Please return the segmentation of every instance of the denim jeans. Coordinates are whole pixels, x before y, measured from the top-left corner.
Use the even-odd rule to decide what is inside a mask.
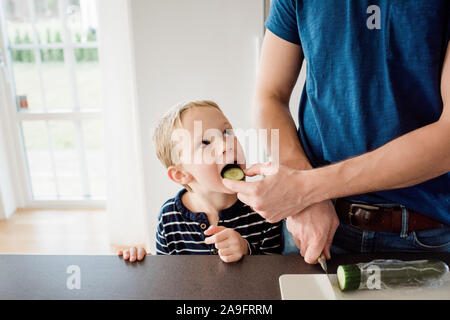
[[[282,225],[283,234],[282,235],[283,240],[282,243],[282,255],[300,254],[300,250],[296,247],[293,236],[292,235],[287,229],[286,225],[286,221],[284,218]]]
[[[446,226],[441,228],[401,233],[363,231],[356,228],[345,223],[341,223],[336,232],[331,249],[331,253],[338,254],[350,253],[397,252],[450,252],[450,227]]]
[[[441,227],[443,228],[407,232],[407,217],[408,213],[406,208],[403,208],[402,232],[398,233],[382,232],[364,231],[360,230],[341,221],[334,237],[331,249],[332,254],[364,253],[385,252],[450,252],[450,226]],[[283,220],[283,247],[282,254],[299,254],[299,250],[296,246],[292,236],[287,229]]]

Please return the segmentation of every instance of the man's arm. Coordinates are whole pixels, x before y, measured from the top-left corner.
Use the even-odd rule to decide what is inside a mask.
[[[268,130],[269,135],[271,129],[279,130],[279,162],[292,168],[303,170],[312,168],[305,154],[298,137],[296,127],[289,110],[289,103],[292,91],[296,83],[303,61],[303,54],[301,46],[284,40],[267,30],[264,38],[256,87],[254,110],[256,122],[256,127]],[[291,232],[300,251],[301,255],[305,257],[305,261],[309,263],[315,263],[323,250],[327,258],[331,258],[330,249],[333,238],[339,223],[334,207],[330,200],[317,203],[302,211],[294,209],[287,221],[287,228]],[[271,150],[270,144],[267,151]],[[242,200],[243,196],[238,194]]]
[[[289,106],[290,97],[299,75],[303,60],[303,54],[301,46],[291,43],[278,37],[267,29],[264,39],[256,85],[256,91],[254,101],[254,111],[255,127],[262,129],[267,129],[269,134],[271,129],[279,130],[279,135],[280,139],[279,146],[280,163],[285,164],[300,169],[310,169],[311,166],[303,150],[299,141],[295,124],[290,113]],[[268,152],[271,152],[270,140],[268,138]]]
[[[322,168],[311,170],[305,173],[311,176],[310,182],[314,184],[311,189],[312,203],[328,199],[383,190],[407,187],[429,180],[450,171],[450,48],[448,45],[441,76],[441,93],[443,104],[443,111],[438,121],[410,132],[398,138],[371,152]]]

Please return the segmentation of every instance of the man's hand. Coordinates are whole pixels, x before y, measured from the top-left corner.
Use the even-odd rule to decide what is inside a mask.
[[[281,165],[277,168],[270,164],[257,164],[245,170],[246,175],[251,176],[259,174],[266,177],[262,180],[253,182],[235,181],[226,179],[222,180],[226,187],[236,192],[240,200],[250,206],[269,222],[274,223],[287,217],[287,229],[291,232],[302,255],[307,263],[317,263],[317,259],[323,251],[327,259],[331,258],[330,249],[333,238],[339,223],[333,204],[330,200],[317,203],[308,198],[309,187],[313,185],[309,181],[308,170],[297,170]]]
[[[275,223],[281,220],[297,213],[314,203],[308,198],[309,184],[306,180],[307,174],[307,170],[303,171],[294,169],[281,165],[278,168],[270,163],[266,164],[256,164],[244,170],[246,176],[265,175],[264,179],[252,182],[238,181],[227,179],[223,179],[223,184],[232,191],[237,193],[237,197],[243,202],[251,207],[270,223]]]
[[[119,256],[123,256],[123,259],[127,261],[128,260],[131,262],[135,262],[136,260],[140,261],[144,259],[147,254],[150,255],[152,254],[150,252],[146,252],[145,248],[140,248],[132,247],[132,248],[124,250],[120,250],[118,254]]]
[[[214,243],[220,257],[224,262],[234,262],[240,260],[244,255],[248,254],[248,243],[239,233],[232,229],[221,226],[210,226],[204,233],[209,237],[205,239],[205,244],[212,244]]]
[[[339,225],[339,220],[337,216],[333,205],[331,201],[328,200],[311,206],[299,213],[288,217],[286,221],[286,226],[288,230],[293,236],[295,242],[306,262],[311,264],[316,263],[318,258],[323,251],[327,259],[331,258],[330,250],[334,235]]]

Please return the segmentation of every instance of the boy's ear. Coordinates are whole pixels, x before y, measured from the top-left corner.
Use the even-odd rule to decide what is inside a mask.
[[[193,179],[192,175],[188,173],[181,170],[175,166],[171,166],[167,168],[167,173],[170,179],[176,183],[183,185],[186,185],[190,183]]]

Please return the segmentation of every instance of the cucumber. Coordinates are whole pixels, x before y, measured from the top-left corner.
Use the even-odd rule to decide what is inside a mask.
[[[221,176],[224,178],[235,180],[243,180],[245,177],[245,175],[243,171],[239,166],[235,164],[231,164],[224,167],[221,173]]]
[[[358,289],[360,285],[361,279],[361,271],[358,266],[353,264],[354,265],[344,265],[338,266],[337,271],[337,277],[339,286],[342,291],[353,290]]]
[[[438,280],[448,273],[449,269],[446,263],[437,260],[404,261],[398,260],[375,260],[368,263],[363,263],[348,265],[344,265],[338,266],[337,273],[338,283],[341,290],[344,291],[359,289],[374,289],[367,284],[373,280],[375,267],[379,272],[379,281],[384,287],[407,286],[418,286],[428,284]]]

